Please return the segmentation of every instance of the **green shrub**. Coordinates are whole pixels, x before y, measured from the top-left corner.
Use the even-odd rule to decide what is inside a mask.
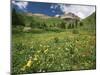
[[[67,28],[69,29],[73,29],[75,27],[74,24],[75,23],[70,23]]]
[[[67,28],[70,29],[71,29],[71,24],[69,24]]]
[[[66,24],[67,23],[63,22],[60,24],[60,28],[65,29],[66,28]]]
[[[40,28],[34,28],[30,31],[33,33],[42,33],[46,31]]]
[[[47,31],[58,32],[62,32],[64,30],[56,27],[49,27],[44,29]]]
[[[55,43],[58,43],[59,42],[59,38],[57,37],[55,37],[54,40]]]
[[[73,29],[72,32],[74,34],[78,34],[80,32],[76,29]]]
[[[80,26],[83,26],[83,22],[80,22]]]

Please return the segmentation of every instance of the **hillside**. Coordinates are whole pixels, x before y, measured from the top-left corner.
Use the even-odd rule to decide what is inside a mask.
[[[65,21],[59,18],[52,17],[42,14],[37,14],[39,13],[34,14],[30,13],[19,13],[14,10],[13,9],[12,16],[12,24],[16,26],[17,25],[18,27],[18,25],[22,26],[20,25],[28,26],[32,26],[33,28],[36,27],[40,28],[43,27],[60,27],[57,25],[61,25],[63,21],[64,23]]]
[[[48,29],[56,29],[54,28],[59,29],[66,29],[79,28],[80,30],[80,28],[84,30],[95,30],[96,26],[96,25],[95,22],[96,24],[95,18],[96,16],[95,15],[96,13],[95,12],[86,18],[82,20],[82,23],[85,25],[80,25],[80,18],[74,14],[72,13],[71,13],[60,15],[60,17],[52,17],[44,14],[34,13],[35,14],[31,13],[19,13],[14,10],[13,9],[12,20],[13,26],[16,25],[14,26],[18,25],[16,26],[21,25],[19,26],[23,25],[21,26],[26,26],[34,28],[46,29],[50,28]],[[77,19],[78,21],[79,22],[76,21]]]
[[[96,67],[96,46],[95,19],[95,15],[93,14],[85,19],[84,19],[82,23],[85,25],[79,24],[82,22],[78,21],[79,22],[75,21],[73,24],[72,20],[70,24],[66,24],[70,22],[69,21],[61,19],[62,18],[53,17],[49,18],[42,18],[43,15],[45,17],[45,15],[41,14],[30,14],[26,15],[26,13],[21,13],[13,12],[12,17],[12,58],[12,73],[13,75],[22,74],[35,73],[50,72],[67,71],[71,71],[95,69]],[[64,27],[67,26],[69,27]],[[67,16],[66,17],[67,19]]]
[[[93,31],[95,34],[96,26],[96,12],[95,12],[86,18],[82,20],[82,21],[84,25],[85,26],[81,28],[84,30]]]
[[[82,21],[86,24],[91,24],[95,25],[96,23],[96,12],[95,12],[89,16]]]
[[[34,17],[35,16],[40,17],[44,19],[52,18],[50,16],[43,14],[37,13],[31,14],[33,13],[28,13],[25,15],[29,16],[33,16]]]

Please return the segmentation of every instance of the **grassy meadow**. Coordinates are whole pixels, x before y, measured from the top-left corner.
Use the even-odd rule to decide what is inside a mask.
[[[96,18],[91,15],[92,16],[90,16],[84,20],[83,21],[84,25],[76,28],[64,28],[65,26],[60,27],[62,28],[57,27],[53,27],[53,23],[54,25],[57,21],[58,24],[55,25],[59,25],[59,22],[62,22],[62,20],[60,21],[56,20],[56,19],[52,21],[52,20],[45,21],[45,25],[44,26],[44,23],[42,27],[31,27],[32,29],[29,31],[24,31],[22,30],[26,27],[24,26],[19,26],[21,25],[15,26],[12,25],[12,74],[16,74],[33,73],[50,72],[65,71],[86,70],[95,69],[96,67],[96,30],[95,23],[93,24],[90,23],[90,18],[93,20],[92,18]],[[41,22],[38,22],[34,21],[34,22],[29,25],[37,25]],[[25,22],[27,22],[27,24],[30,20],[24,18]],[[44,21],[39,19],[36,21]],[[50,24],[50,26],[45,26],[46,25],[47,25]],[[87,22],[88,20],[89,18],[89,22]],[[28,27],[30,26],[25,26]],[[33,24],[34,23],[36,24]]]

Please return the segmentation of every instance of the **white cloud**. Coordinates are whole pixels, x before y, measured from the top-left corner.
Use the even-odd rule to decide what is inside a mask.
[[[57,5],[53,4],[49,7],[52,9],[56,9],[59,5],[55,4]]]
[[[12,1],[12,5],[13,4],[19,7],[19,9],[26,11],[26,10],[28,3],[29,2],[22,2]]]
[[[55,17],[59,17],[61,15],[57,14],[56,13]]]
[[[55,6],[51,5],[50,8],[53,9],[54,7]]]
[[[63,4],[59,4],[61,11],[65,13],[71,12],[77,15],[82,18],[84,18],[92,14],[95,10],[95,6],[91,6],[81,5],[69,5]]]

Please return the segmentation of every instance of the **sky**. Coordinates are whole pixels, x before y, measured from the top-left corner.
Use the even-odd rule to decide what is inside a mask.
[[[16,9],[18,11],[25,12],[34,13],[38,13],[45,14],[50,16],[54,16],[61,15],[65,13],[68,14],[66,13],[71,12],[83,19],[90,15],[94,12],[95,12],[95,6],[85,5],[79,5],[67,4],[55,3],[51,3],[37,2],[31,2],[17,1],[13,0],[12,3],[12,7]]]

